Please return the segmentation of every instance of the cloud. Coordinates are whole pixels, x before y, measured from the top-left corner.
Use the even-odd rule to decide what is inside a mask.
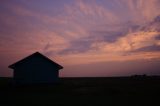
[[[11,55],[15,55],[15,58],[11,61],[18,59],[18,54],[22,57],[36,51],[40,51],[51,58],[57,59],[61,63],[66,65],[81,64],[86,64],[104,62],[110,62],[129,61],[142,59],[159,59],[160,53],[159,55],[160,38],[159,40],[160,30],[160,23],[159,19],[160,11],[158,11],[160,8],[160,4],[159,0],[94,0],[90,1],[84,0],[80,0],[72,1],[70,2],[64,3],[57,9],[55,1],[52,1],[53,6],[49,7],[49,5],[35,5],[30,2],[25,1],[19,2],[2,2],[0,12],[1,12],[0,19],[0,52],[5,54],[9,54],[13,58]],[[47,0],[47,4],[51,4]],[[45,8],[45,11],[41,11]]]
[[[132,20],[137,23],[137,22],[141,24],[151,20],[155,17],[160,14],[160,12],[156,10],[159,10],[159,6],[160,4],[159,0],[147,0],[149,1],[143,0],[116,0],[116,4],[117,3],[119,4],[119,8],[120,7],[128,9],[123,11],[126,12],[127,16],[128,14]]]
[[[87,48],[87,50],[83,51],[75,52],[71,52],[63,57],[63,55],[61,55],[64,59],[69,60],[69,63],[74,64],[87,64],[96,62],[115,61],[121,61],[142,60],[154,59],[158,59],[160,58],[159,45],[159,39],[158,39],[160,34],[159,30],[157,28],[157,23],[159,23],[160,22],[152,23],[156,21],[154,20],[150,22],[135,29],[130,31],[125,35],[121,36],[118,38],[113,42],[109,42],[106,40],[89,38],[91,41],[88,40],[87,44],[85,43],[84,42],[84,46],[82,42],[81,47],[83,48]],[[75,61],[75,60],[79,60],[78,63],[76,62]],[[69,51],[73,51],[76,49],[73,49]],[[82,49],[78,49],[77,51],[80,50]],[[97,38],[101,38],[101,35],[100,37]],[[73,57],[73,61],[72,59]]]
[[[160,51],[160,45],[153,45],[145,47],[135,50],[136,52],[139,51],[137,52],[142,51],[149,52]]]
[[[100,48],[102,51],[109,52],[123,52],[134,51],[134,50],[148,46],[150,46],[154,44],[155,44],[156,41],[155,37],[160,33],[158,32],[142,32],[144,31],[140,32],[142,31],[138,32],[131,33],[123,37],[119,38],[116,42],[112,43],[105,43],[105,42],[101,44],[100,45],[104,45],[102,47],[100,46]],[[94,44],[93,45],[94,47]]]

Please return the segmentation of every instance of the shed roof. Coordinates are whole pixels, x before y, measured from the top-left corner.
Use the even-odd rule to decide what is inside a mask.
[[[57,63],[53,61],[47,57],[38,52],[36,52],[32,54],[17,62],[8,66],[8,67],[13,69],[17,67],[19,65],[32,58],[36,57],[40,57],[45,59],[49,62],[55,65],[60,69],[63,69],[63,66],[62,66]]]

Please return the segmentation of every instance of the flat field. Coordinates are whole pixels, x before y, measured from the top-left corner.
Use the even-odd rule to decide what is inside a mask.
[[[105,77],[83,78],[61,78],[59,84],[53,85],[28,85],[18,86],[12,85],[12,78],[0,78],[0,95],[1,97],[0,102],[0,106],[160,106],[160,77],[156,76],[157,77],[109,77],[103,78]]]

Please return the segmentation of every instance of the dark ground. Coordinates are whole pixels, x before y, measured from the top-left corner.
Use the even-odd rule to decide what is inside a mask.
[[[61,80],[59,84],[54,86],[52,85],[47,85],[17,86],[13,86],[11,83],[12,78],[0,78],[0,95],[1,97],[0,102],[0,106],[160,106],[160,77],[117,77],[113,78],[61,78]]]

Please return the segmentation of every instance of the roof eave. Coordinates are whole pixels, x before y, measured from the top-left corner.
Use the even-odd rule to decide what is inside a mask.
[[[59,66],[59,69],[63,69],[63,67],[61,66]]]
[[[14,66],[13,65],[9,65],[8,68],[14,69]]]

